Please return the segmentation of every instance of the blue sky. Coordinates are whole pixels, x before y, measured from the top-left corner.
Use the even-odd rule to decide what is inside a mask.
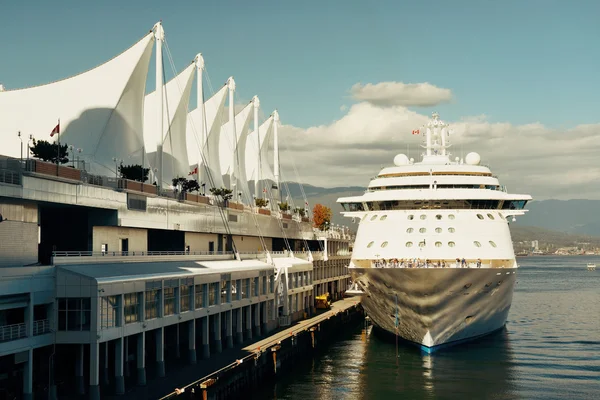
[[[175,1],[19,1],[0,0],[1,19],[0,30],[0,82],[9,88],[28,86],[62,78],[90,68],[118,54],[146,33],[158,19],[163,20],[169,46],[178,69],[182,68],[199,52],[203,52],[212,84],[216,89],[231,75],[235,76],[239,95],[245,101],[257,93],[266,112],[278,107],[284,122],[303,128],[329,123],[341,117],[340,106],[353,104],[348,90],[356,83],[375,83],[385,81],[412,83],[426,82],[452,90],[454,101],[435,107],[448,120],[485,114],[490,122],[509,122],[513,124],[540,122],[550,127],[567,128],[580,124],[599,122],[600,54],[600,2],[596,1],[323,1]]]

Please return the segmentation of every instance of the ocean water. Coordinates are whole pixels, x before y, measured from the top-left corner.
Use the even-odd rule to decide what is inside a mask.
[[[600,270],[586,271],[587,262],[596,262],[600,268],[600,257],[536,257],[519,258],[520,270],[506,329],[478,340],[442,350],[428,356],[415,347],[400,343],[397,351],[395,343],[368,328],[358,327],[345,333],[324,352],[297,364],[294,372],[267,386],[252,398],[301,400],[324,399],[567,399],[600,399]]]

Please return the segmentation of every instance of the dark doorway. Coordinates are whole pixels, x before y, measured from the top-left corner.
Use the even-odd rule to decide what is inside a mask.
[[[209,252],[214,252],[215,246],[215,242],[213,241],[209,241]]]
[[[148,251],[174,251],[183,252],[185,249],[185,233],[182,231],[172,231],[164,230],[150,229],[148,232]]]
[[[121,249],[122,253],[126,254],[128,251],[128,238],[122,238],[121,241]]]

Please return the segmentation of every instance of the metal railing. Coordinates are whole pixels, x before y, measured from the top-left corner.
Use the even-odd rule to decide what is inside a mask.
[[[2,342],[20,339],[26,337],[26,323],[17,324],[2,326],[0,326],[0,342]]]
[[[45,320],[40,320],[34,321],[33,326],[33,336],[41,335],[50,332],[50,321],[47,319],[43,319]]]
[[[231,251],[55,251],[53,253],[53,257],[90,257],[94,256],[103,257],[101,256],[110,257],[137,256],[179,256],[177,255],[186,256],[194,255],[203,256],[233,255],[235,253]]]

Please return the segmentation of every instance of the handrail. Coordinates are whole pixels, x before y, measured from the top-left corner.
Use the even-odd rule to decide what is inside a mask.
[[[0,342],[15,340],[27,337],[26,328],[26,323],[20,323],[18,324],[0,326]]]
[[[40,320],[34,321],[33,328],[33,336],[41,335],[50,332],[50,321],[47,319],[43,319],[45,320]]]
[[[231,251],[55,251],[51,254],[55,257],[72,257],[95,256],[115,257],[130,256],[172,256],[183,255],[181,256],[198,255],[214,256],[223,255],[232,255],[235,253]]]

